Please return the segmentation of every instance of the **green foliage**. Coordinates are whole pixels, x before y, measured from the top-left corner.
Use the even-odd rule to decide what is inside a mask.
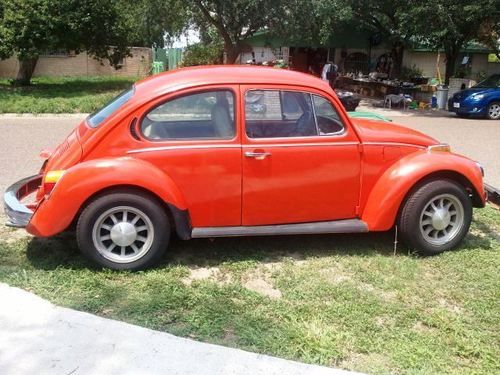
[[[197,43],[187,47],[184,53],[181,64],[184,67],[200,65],[207,65],[222,64],[223,46],[220,44],[210,44],[206,45],[202,43]]]
[[[79,51],[85,50],[99,59],[108,59],[111,65],[118,67],[121,59],[129,54],[129,47],[130,31],[120,9],[120,0],[105,1],[95,0],[4,0],[0,13],[0,58],[4,59],[16,55],[21,62],[28,61],[33,65],[25,72],[31,78],[38,56],[46,51],[59,49]]]
[[[301,236],[180,241],[174,239],[164,263],[155,269],[134,273],[92,269],[78,252],[72,235],[65,234],[49,239],[19,238],[22,232],[0,227],[0,281],[28,290],[59,305],[200,340],[306,362],[344,368],[372,374],[436,374],[453,373],[496,374],[500,369],[499,324],[500,244],[498,234],[500,227],[500,213],[489,207],[475,211],[471,231],[459,249],[432,257],[411,256],[400,244],[397,255],[393,256],[392,235],[386,234]]]
[[[0,113],[90,113],[101,107],[120,92],[130,87],[137,78],[133,77],[111,77],[101,76],[99,77],[38,77],[33,79],[31,86],[12,86],[7,79],[0,79]]]
[[[216,31],[218,39],[222,41],[225,54],[228,63],[234,63],[237,57],[246,45],[246,40],[258,31],[267,29],[278,22],[284,14],[283,9],[284,0],[234,0],[230,1],[224,0],[165,0],[163,6],[159,6],[156,1],[149,1],[145,0],[147,5],[162,18],[170,19],[173,9],[178,11],[178,17],[184,21],[184,29],[193,28],[202,31],[202,35],[207,35],[204,31],[211,29]],[[165,22],[163,26],[168,35],[179,33],[179,27],[171,27],[176,24],[172,22]]]
[[[414,63],[411,67],[403,66],[401,70],[400,78],[404,80],[408,80],[414,77],[421,77],[423,73],[422,69],[418,68]]]
[[[490,29],[498,26],[500,18],[500,2],[496,0],[479,0],[458,2],[454,0],[412,0],[410,7],[414,22],[409,26],[416,40],[435,49],[444,49],[446,56],[446,81],[456,73],[456,62],[461,49],[473,40],[482,39],[481,35],[485,34],[492,36],[498,35],[498,30]],[[486,24],[486,33],[483,29]],[[465,72],[457,72],[461,75]]]

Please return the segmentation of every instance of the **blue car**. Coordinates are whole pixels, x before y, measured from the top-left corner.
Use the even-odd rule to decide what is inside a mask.
[[[462,90],[454,94],[448,101],[448,109],[450,112],[454,112],[460,117],[484,117],[497,120],[500,119],[500,74],[491,75],[491,76],[469,89]]]

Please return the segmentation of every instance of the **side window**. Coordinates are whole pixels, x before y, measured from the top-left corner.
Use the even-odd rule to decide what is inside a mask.
[[[152,140],[197,139],[229,139],[235,136],[235,125],[234,94],[228,90],[219,90],[191,94],[176,98],[156,106],[145,115],[141,123],[141,131],[145,137]]]
[[[341,133],[344,131],[344,127],[343,123],[338,114],[338,113],[329,100],[317,95],[313,95],[314,107],[320,135],[331,135]]]
[[[246,132],[249,138],[295,137],[314,136],[319,135],[314,116],[314,111],[310,94],[299,92],[272,90],[253,90],[247,92],[245,96],[245,114]]]

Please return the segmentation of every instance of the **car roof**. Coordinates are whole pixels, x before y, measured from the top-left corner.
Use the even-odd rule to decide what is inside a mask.
[[[142,97],[147,96],[156,97],[156,96],[184,88],[207,85],[222,84],[272,84],[297,85],[313,87],[326,91],[333,92],[328,83],[312,75],[289,70],[269,67],[241,65],[216,65],[212,66],[202,66],[176,69],[149,77],[137,82],[135,85],[137,93]]]

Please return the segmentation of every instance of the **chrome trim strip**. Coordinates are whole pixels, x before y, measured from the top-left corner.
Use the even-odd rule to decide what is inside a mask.
[[[20,202],[21,199],[33,192],[41,185],[42,175],[36,175],[21,180],[7,188],[4,194],[4,209],[8,219],[6,223],[7,226],[23,228],[21,227],[26,227],[34,212]]]
[[[229,148],[247,148],[280,147],[297,147],[320,146],[324,147],[327,146],[343,146],[356,145],[360,142],[350,141],[352,142],[329,142],[307,143],[287,143],[261,144],[263,143],[255,144],[247,144],[239,145],[241,144],[221,145],[206,144],[202,145],[182,145],[172,146],[152,147],[133,150],[127,151],[127,154],[141,153],[144,152],[165,151],[172,150],[195,149],[206,149]]]
[[[222,144],[218,145],[210,144],[204,144],[202,145],[185,145],[169,146],[153,147],[131,150],[127,151],[127,154],[140,153],[145,152],[164,151],[171,150],[194,149],[200,149],[223,148],[241,148],[241,144]]]
[[[421,149],[428,149],[426,148],[428,147],[419,145],[413,144],[404,143],[396,142],[362,142],[363,145],[374,146],[385,146],[387,145],[394,146],[413,147]]]
[[[341,233],[363,233],[368,232],[368,226],[364,221],[357,219],[346,219],[342,220],[319,222],[291,224],[256,226],[239,226],[217,227],[205,227],[193,228],[191,238],[198,238],[225,237],[248,236],[288,235],[299,234],[318,234]]]
[[[351,141],[349,142],[329,142],[307,143],[286,143],[280,144],[282,143],[268,144],[248,144],[242,145],[243,148],[268,147],[296,147],[319,146],[341,146],[356,145],[360,142]]]

